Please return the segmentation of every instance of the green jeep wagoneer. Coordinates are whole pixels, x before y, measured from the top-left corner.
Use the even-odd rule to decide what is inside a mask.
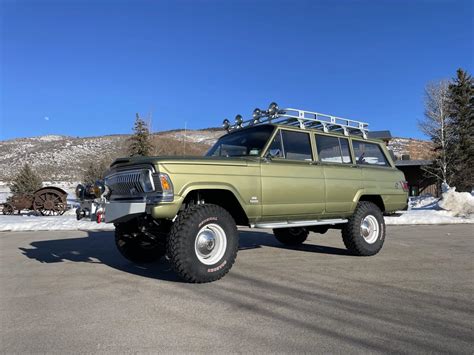
[[[101,222],[114,223],[117,248],[125,258],[137,263],[151,262],[166,255],[178,274],[188,282],[210,282],[223,277],[231,268],[236,258],[239,244],[237,226],[272,229],[276,238],[283,244],[294,245],[303,243],[310,232],[324,233],[330,228],[340,229],[345,246],[352,254],[364,256],[374,255],[381,249],[385,238],[385,225],[383,215],[405,208],[407,201],[407,187],[403,173],[396,169],[385,144],[378,140],[368,139],[367,123],[296,109],[281,109],[273,102],[267,110],[255,109],[252,119],[244,121],[239,114],[232,126],[228,120],[224,120],[224,128],[229,132],[218,140],[204,157],[139,157],[118,159],[112,165],[105,179],[90,187],[79,185],[76,192],[83,203],[77,212],[79,218],[86,216]]]

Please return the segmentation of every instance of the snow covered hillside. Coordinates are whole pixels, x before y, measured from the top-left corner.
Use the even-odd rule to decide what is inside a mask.
[[[15,175],[24,163],[28,162],[44,179],[59,181],[76,181],[81,179],[84,171],[89,163],[101,159],[108,164],[115,158],[127,155],[126,151],[128,135],[114,135],[95,137],[86,137],[82,138],[54,135],[49,135],[40,137],[22,138],[4,141],[0,141],[0,181],[7,181]],[[152,138],[156,148],[155,155],[202,155],[225,131],[213,128],[200,130],[174,130],[155,133]],[[407,138],[393,138],[388,145],[398,159],[403,155],[410,155],[410,159],[430,159],[432,146],[431,142]]]
[[[40,137],[22,138],[4,141],[0,141],[0,181],[7,181],[15,175],[24,163],[28,163],[45,179],[59,181],[76,181],[82,178],[83,173],[89,162],[101,159],[109,163],[115,158],[126,155],[126,151],[128,135],[112,135],[108,136],[79,138],[55,135],[49,135]],[[225,132],[222,130],[209,129],[205,130],[187,131],[180,130],[160,132],[153,135],[153,139],[157,148],[157,154],[181,154],[185,145],[187,154],[202,154]],[[169,147],[178,147],[182,150],[168,151]]]

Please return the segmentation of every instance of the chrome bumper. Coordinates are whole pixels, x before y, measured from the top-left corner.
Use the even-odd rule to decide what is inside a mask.
[[[106,223],[111,223],[120,221],[123,222],[133,218],[139,214],[145,213],[146,207],[146,202],[108,202],[103,205],[104,209],[104,215]]]
[[[112,202],[108,201],[104,202],[100,202],[96,200],[92,201],[82,201],[80,206],[76,211],[78,221],[83,218],[87,218],[98,223],[104,222],[106,223],[125,222],[135,217],[140,214],[145,213],[146,207],[146,202],[125,202],[127,201],[119,202]]]

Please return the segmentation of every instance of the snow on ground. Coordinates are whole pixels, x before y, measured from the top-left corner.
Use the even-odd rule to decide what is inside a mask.
[[[439,224],[462,224],[469,223],[474,224],[474,218],[472,217],[469,218],[452,216],[451,212],[443,210],[413,210],[409,211],[402,211],[400,216],[396,217],[385,217],[385,221],[387,225],[416,225]]]
[[[97,223],[86,219],[79,221],[76,220],[75,208],[77,204],[75,196],[75,188],[78,182],[65,182],[45,181],[42,186],[55,186],[63,189],[68,193],[67,200],[68,206],[71,207],[63,216],[46,216],[36,215],[31,211],[22,211],[21,215],[16,214],[8,216],[0,215],[0,231],[22,231],[67,230],[114,230],[113,224]],[[5,182],[0,182],[0,203],[5,202],[10,193],[8,186]]]
[[[21,216],[17,214],[8,216],[0,215],[0,231],[37,231],[60,230],[114,230],[114,224],[97,223],[86,219],[79,221],[76,220],[75,210],[71,209],[61,216],[38,216],[31,213],[23,212]]]
[[[453,187],[443,194],[443,199],[439,201],[439,206],[445,210],[451,211],[454,216],[467,217],[474,217],[474,195],[467,192],[456,192],[456,189]]]
[[[396,217],[385,217],[385,221],[387,225],[412,225],[435,224],[447,224],[474,223],[474,196],[466,192],[458,193],[454,188],[450,188],[444,192],[441,199],[430,196],[425,196],[411,197],[409,201],[408,211],[399,211],[400,216]]]
[[[453,187],[443,194],[442,200],[431,196],[412,197],[410,198],[408,210],[399,212],[400,216],[394,217],[390,216],[385,217],[386,225],[411,225],[434,224],[450,224],[469,223],[474,224],[474,195],[467,193],[459,193]],[[28,231],[51,230],[114,230],[113,224],[98,223],[87,220],[76,221],[75,209],[71,208],[62,216],[37,216],[31,212],[25,211],[20,215],[14,215],[8,216],[0,215],[0,231]],[[45,182],[44,185],[49,186],[54,185],[62,188],[68,192],[68,204],[73,207],[77,204],[74,194],[74,190],[77,183],[57,182]],[[4,183],[0,182],[0,203],[4,201],[9,194],[8,186]]]

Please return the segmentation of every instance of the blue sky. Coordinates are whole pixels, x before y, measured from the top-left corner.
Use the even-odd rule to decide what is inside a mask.
[[[0,139],[51,134],[89,136],[130,132],[136,112],[152,116],[154,131],[181,127],[198,128],[220,125],[224,117],[233,118],[238,112],[248,118],[255,107],[266,107],[270,102],[367,121],[373,130],[390,129],[394,135],[420,137],[416,122],[423,116],[423,89],[427,82],[452,77],[459,66],[473,72],[473,1],[412,0],[408,1],[217,1],[211,0],[177,1],[23,1],[1,0],[1,66]]]

